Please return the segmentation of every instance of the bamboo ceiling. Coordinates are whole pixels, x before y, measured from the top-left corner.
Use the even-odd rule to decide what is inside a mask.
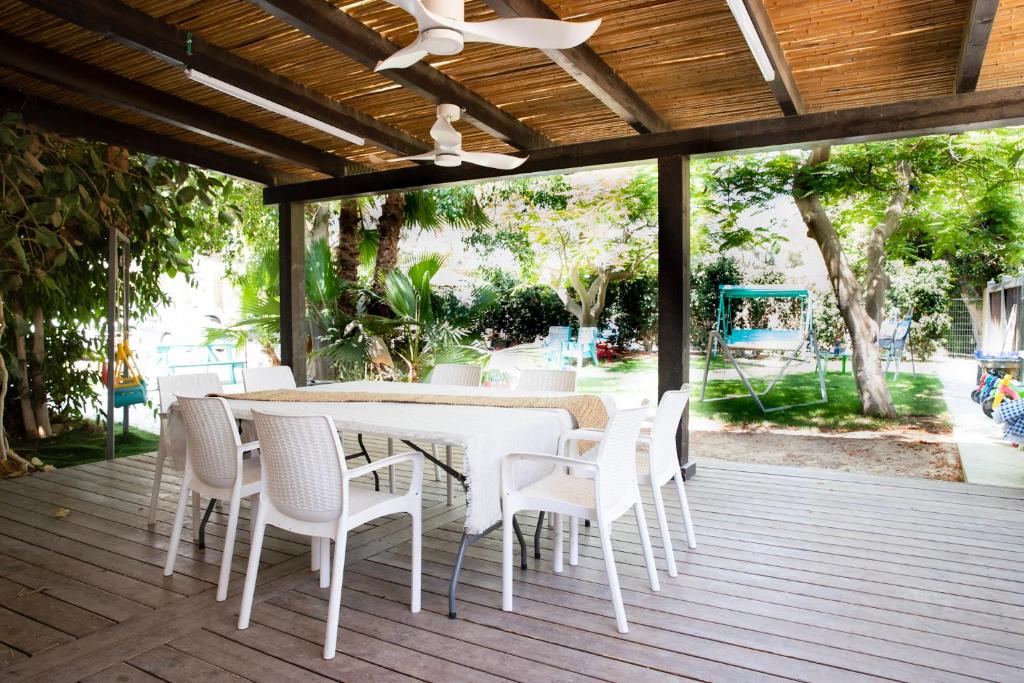
[[[834,110],[952,93],[970,0],[762,0],[807,111]],[[673,129],[783,116],[780,106],[759,71],[724,0],[547,0],[547,5],[562,19],[602,19],[604,23],[587,45]],[[127,0],[127,4],[272,72],[429,143],[435,107],[425,99],[244,0]],[[432,66],[558,145],[639,134],[634,128],[541,51],[469,42],[459,56],[427,58]],[[395,155],[371,144],[358,146],[193,82],[177,67],[17,0],[0,0],[0,30],[16,37],[371,168],[394,168],[383,161]],[[204,135],[42,80],[0,63],[0,86],[105,117],[267,167],[276,173],[311,179],[325,176],[322,172]],[[999,6],[978,82],[978,90],[1024,84],[1024,0],[1003,0]],[[410,15],[383,0],[324,0],[402,47],[415,37],[416,26]],[[510,152],[516,149],[464,121],[457,124],[468,150]],[[483,0],[466,0],[466,20],[494,19],[496,15]]]

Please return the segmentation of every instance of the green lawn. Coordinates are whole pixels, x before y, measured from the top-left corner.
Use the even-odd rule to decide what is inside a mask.
[[[899,417],[895,422],[861,416],[853,374],[827,373],[826,381],[829,397],[829,403],[764,414],[759,410],[738,379],[710,380],[708,390],[708,398],[743,392],[744,397],[723,401],[703,403],[699,400],[700,382],[703,369],[703,359],[692,355],[691,364],[694,392],[691,409],[695,414],[731,425],[749,425],[810,428],[839,431],[873,429],[893,424],[915,424],[930,429],[947,429],[949,424],[940,380],[935,375],[917,374],[902,374],[898,380],[890,380],[889,385]],[[578,379],[578,391],[590,393],[634,394],[655,400],[657,380],[657,357],[641,356],[603,364],[597,368],[585,366]],[[819,395],[816,375],[812,372],[787,374],[762,401],[769,407],[818,400]],[[712,369],[732,367],[720,359],[713,359]],[[764,380],[752,380],[755,387],[763,388]]]
[[[86,423],[48,439],[40,440],[18,439],[12,440],[12,446],[17,453],[28,460],[36,456],[45,463],[59,468],[103,460],[105,456],[106,437],[103,427],[90,423]],[[121,433],[120,425],[116,431],[115,448],[117,458],[157,451],[160,435],[132,428],[127,436]]]

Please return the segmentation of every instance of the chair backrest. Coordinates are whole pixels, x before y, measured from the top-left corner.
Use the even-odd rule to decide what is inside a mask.
[[[245,392],[252,392],[277,389],[292,389],[297,387],[291,368],[283,366],[274,366],[243,369],[243,383]]]
[[[429,384],[453,386],[479,386],[482,378],[482,367],[478,365],[458,364],[438,364],[433,369],[428,380]]]
[[[576,371],[572,369],[563,370],[559,369],[546,369],[530,368],[521,370],[517,386],[518,390],[542,391],[574,392],[576,388]]]
[[[577,340],[582,345],[588,345],[596,343],[599,336],[598,331],[596,327],[581,327],[579,330]]]
[[[219,393],[223,392],[223,386],[218,376],[213,373],[195,373],[193,374],[169,375],[158,377],[158,389],[160,401],[160,412],[166,414],[177,396],[204,397],[211,393]]]
[[[634,492],[637,482],[636,450],[637,442],[647,408],[621,409],[610,416],[597,452],[596,459],[601,468],[599,495],[602,505],[613,503]]]
[[[547,343],[556,343],[569,341],[571,334],[571,328],[568,326],[550,326],[546,340]]]
[[[323,522],[338,519],[344,507],[342,481],[346,466],[342,448],[333,419],[326,415],[278,415],[253,411],[253,417],[260,442],[260,453],[264,482],[264,491],[274,507],[285,515],[302,521]]]
[[[188,464],[196,478],[207,485],[222,488],[232,488],[241,466],[241,443],[233,415],[225,399],[216,397],[205,398],[178,396],[177,403],[186,424],[188,451]]]
[[[690,396],[690,387],[685,385],[679,390],[667,391],[660,400],[651,430],[651,442],[649,458],[651,476],[659,475],[655,480],[656,486],[664,475],[677,472],[679,466],[676,435]]]

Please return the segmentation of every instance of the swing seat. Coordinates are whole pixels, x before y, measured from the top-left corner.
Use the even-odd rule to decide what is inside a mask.
[[[725,339],[726,344],[733,350],[748,351],[793,351],[799,349],[803,344],[806,338],[802,330],[772,329],[744,329],[734,328]]]
[[[114,394],[114,407],[122,407],[145,403],[147,394],[147,389],[144,381],[133,386],[115,387]]]

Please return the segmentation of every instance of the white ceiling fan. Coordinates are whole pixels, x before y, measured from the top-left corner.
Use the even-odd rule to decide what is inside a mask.
[[[435,141],[435,148],[431,152],[388,160],[393,162],[402,161],[433,161],[435,165],[443,167],[458,167],[465,161],[476,165],[505,170],[517,168],[526,161],[528,157],[517,157],[503,154],[480,152],[468,152],[462,150],[462,135],[453,127],[452,122],[460,118],[459,106],[451,104],[439,104],[437,108],[437,120],[430,130],[430,135]]]
[[[601,20],[574,22],[534,18],[512,18],[478,22],[464,22],[464,0],[386,0],[391,4],[406,10],[416,19],[420,34],[413,43],[378,63],[375,70],[405,68],[415,63],[427,55],[452,55],[461,52],[465,42],[486,42],[505,45],[543,49],[566,49],[583,43],[597,30]]]

